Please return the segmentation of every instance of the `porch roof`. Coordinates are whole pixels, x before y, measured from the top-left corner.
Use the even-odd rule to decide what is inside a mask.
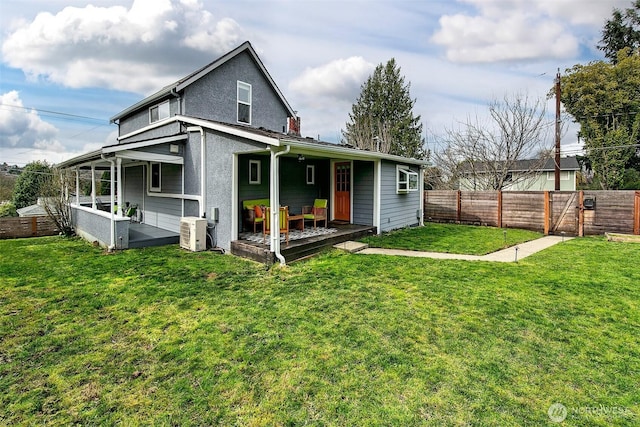
[[[337,157],[358,160],[376,160],[381,159],[417,165],[429,165],[429,161],[364,150],[353,147],[302,137],[280,133],[262,128],[253,128],[245,125],[224,123],[200,118],[181,116],[175,116],[177,120],[225,133],[245,138],[272,146],[290,146],[293,154],[315,155],[322,157]]]
[[[109,158],[121,158],[128,161],[150,161],[179,164],[183,164],[184,160],[181,156],[161,154],[136,150],[136,149],[148,147],[170,142],[175,142],[177,143],[186,141],[187,135],[182,134],[173,136],[160,138],[138,142],[124,143],[109,145],[97,150],[77,156],[59,163],[55,165],[61,168],[80,167],[93,165],[98,167],[105,166],[109,166]]]
[[[118,138],[120,141],[171,122],[178,122],[198,126],[219,132],[247,139],[267,145],[266,149],[270,146],[280,147],[289,146],[292,154],[312,155],[322,157],[335,157],[353,160],[387,160],[395,162],[416,165],[429,165],[429,161],[404,157],[385,153],[363,150],[353,147],[302,137],[280,133],[262,128],[254,128],[246,125],[232,124],[188,116],[176,115],[159,123],[151,125]],[[66,168],[101,163],[108,164],[108,161],[102,158],[103,155],[113,155],[126,150],[130,151],[169,142],[185,142],[188,136],[184,133],[156,139],[133,142],[121,142],[117,144],[105,146],[101,149],[90,152],[59,163],[57,167]],[[164,159],[158,159],[157,161],[173,163],[180,163],[176,156],[168,156]],[[152,160],[147,157],[140,157],[139,160]]]

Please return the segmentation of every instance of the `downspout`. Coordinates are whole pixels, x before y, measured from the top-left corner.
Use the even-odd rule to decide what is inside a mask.
[[[176,98],[178,99],[178,115],[182,115],[182,99],[174,87],[170,90],[170,94]]]
[[[117,167],[116,175],[117,177],[117,207],[118,205],[117,215],[120,219],[124,214],[123,210],[124,206],[123,195],[124,190],[123,189],[122,166],[122,158],[117,157],[116,161]]]
[[[206,193],[205,189],[206,179],[206,139],[204,131],[201,126],[192,126],[187,128],[187,132],[200,132],[200,143],[201,147],[200,152],[201,156],[200,173],[200,191],[199,208],[201,218],[206,218]]]
[[[270,149],[271,153],[271,178],[270,182],[271,188],[270,192],[271,219],[271,231],[270,235],[271,241],[270,248],[280,262],[280,265],[285,265],[286,261],[280,250],[279,216],[279,157],[290,152],[290,145],[286,145],[285,150],[276,152]],[[274,232],[274,227],[276,227],[277,233]]]
[[[115,190],[114,185],[115,163],[112,158],[107,158],[104,154],[100,154],[102,159],[110,162],[110,196],[111,200],[110,207],[110,220],[111,224],[110,231],[110,244],[108,247],[109,252],[115,250],[115,219],[113,209],[114,198],[115,198],[114,192]]]
[[[97,209],[96,194],[96,190],[95,169],[95,165],[93,162],[91,165],[91,186],[92,184],[91,191],[91,195],[92,209],[95,210]]]
[[[79,196],[80,192],[79,173],[79,167],[76,167],[76,171],[75,169],[76,175],[76,190],[75,188],[76,195],[75,200],[76,198],[76,204],[79,208],[80,204],[80,201]]]

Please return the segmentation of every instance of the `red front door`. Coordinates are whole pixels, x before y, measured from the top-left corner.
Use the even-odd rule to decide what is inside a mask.
[[[350,196],[351,174],[350,162],[343,162],[339,163],[335,163],[334,168],[335,179],[334,204],[334,219],[349,222],[351,217],[350,214]]]

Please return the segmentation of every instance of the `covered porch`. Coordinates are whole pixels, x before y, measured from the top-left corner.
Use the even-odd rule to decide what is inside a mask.
[[[184,159],[181,154],[181,138],[166,138],[133,146],[126,145],[107,147],[61,163],[58,167],[75,172],[75,189],[66,188],[76,234],[110,249],[123,249],[179,243],[179,219],[182,213],[183,199],[190,198],[181,191]],[[87,191],[87,180],[90,180],[90,193],[87,197],[80,194]],[[166,154],[158,151],[166,145]],[[109,177],[103,180],[105,171]],[[108,194],[103,193],[106,185]],[[161,202],[162,210],[157,207]],[[179,191],[164,191],[175,189]]]

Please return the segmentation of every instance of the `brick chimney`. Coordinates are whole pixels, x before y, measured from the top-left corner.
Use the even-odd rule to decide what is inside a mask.
[[[300,129],[300,117],[295,116],[297,117],[288,117],[288,121],[287,125],[288,125],[287,133],[288,135],[297,136],[301,136]]]

